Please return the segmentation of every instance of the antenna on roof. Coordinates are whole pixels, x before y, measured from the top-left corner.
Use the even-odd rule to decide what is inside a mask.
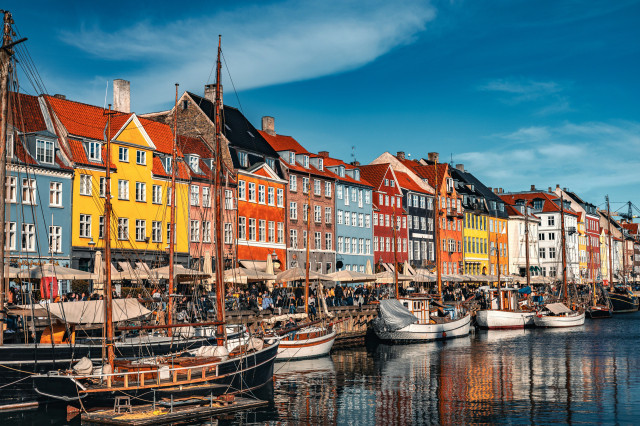
[[[450,159],[450,164],[453,168],[453,155],[451,152]]]
[[[109,80],[106,81],[105,95],[105,99],[103,109],[106,109],[107,103],[106,104],[108,95]]]
[[[352,161],[356,161],[355,149],[355,145],[352,145],[351,148],[352,150],[351,155]]]

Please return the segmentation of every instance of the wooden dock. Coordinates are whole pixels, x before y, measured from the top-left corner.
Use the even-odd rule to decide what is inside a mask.
[[[253,409],[266,406],[269,402],[260,400],[241,397],[237,397],[231,402],[225,402],[214,400],[210,402],[205,398],[199,404],[191,402],[185,405],[179,405],[181,401],[176,401],[172,408],[168,403],[157,402],[154,408],[151,404],[131,407],[131,412],[117,413],[112,409],[83,413],[81,416],[82,424],[127,425],[131,426],[154,425],[181,422],[245,410]]]

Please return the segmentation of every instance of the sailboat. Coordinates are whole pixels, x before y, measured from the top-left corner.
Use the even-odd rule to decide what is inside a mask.
[[[304,325],[285,328],[279,332],[280,336],[277,360],[282,361],[321,357],[329,354],[335,341],[337,334],[332,324],[323,324],[324,320],[318,320]],[[310,195],[311,191],[309,190],[309,200],[307,206],[307,232],[306,249],[305,288],[304,298],[305,314],[308,318],[309,311],[310,269],[310,242],[311,202]],[[314,272],[314,277],[319,283],[323,276]],[[319,285],[319,301],[322,297],[321,285]],[[291,278],[300,278],[292,276]]]
[[[461,306],[449,306],[442,304],[442,280],[439,257],[439,250],[435,249],[436,259],[437,281],[439,301],[428,295],[413,295],[409,297],[399,297],[398,286],[398,279],[397,244],[394,244],[394,272],[395,298],[380,300],[379,315],[373,322],[373,329],[377,337],[382,341],[394,343],[402,343],[423,342],[461,337],[469,334],[471,319],[470,313]],[[439,219],[440,211],[439,189],[436,189],[435,210],[435,240],[439,242]],[[394,216],[393,222],[394,242],[396,241],[397,223]],[[437,162],[434,162],[437,184]]]
[[[591,267],[592,277],[592,304],[586,307],[586,313],[588,317],[592,319],[611,318],[613,313],[613,308],[608,293],[604,287],[596,283],[591,252],[590,257],[592,268]],[[599,298],[598,291],[600,291],[600,296]]]
[[[534,322],[537,327],[547,327],[551,328],[564,327],[571,327],[583,325],[585,320],[585,312],[581,309],[573,310],[567,307],[569,301],[568,292],[567,274],[566,243],[564,211],[564,200],[562,196],[560,197],[561,217],[561,230],[562,258],[563,280],[563,288],[564,304],[558,302],[545,305],[541,311],[537,313],[534,318]]]
[[[273,365],[278,349],[278,341],[266,342],[255,337],[241,335],[237,339],[228,340],[226,334],[224,304],[224,265],[222,253],[222,244],[216,244],[216,265],[216,346],[201,347],[174,355],[141,357],[129,359],[115,358],[111,279],[108,267],[105,296],[105,315],[106,361],[96,365],[88,359],[83,359],[70,370],[59,370],[32,376],[35,392],[53,400],[68,402],[81,401],[84,408],[110,404],[116,396],[134,397],[133,403],[140,403],[139,396],[152,394],[163,397],[244,393],[254,390],[272,381],[273,377]],[[220,96],[221,44],[219,39],[217,63],[217,89],[215,107],[216,154],[215,183],[215,223],[216,241],[222,241],[222,229],[221,188],[222,178]],[[111,217],[109,168],[107,168],[105,207],[105,217]],[[170,248],[174,240],[175,191],[172,191],[170,236]],[[177,126],[174,127],[172,174],[172,185],[175,185],[176,161]],[[169,287],[172,292],[173,281],[174,257],[170,249],[169,268]],[[105,259],[110,260],[110,238],[105,238]],[[110,158],[110,132],[109,129],[106,144],[108,158]],[[110,220],[105,220],[105,235],[110,235]],[[176,84],[176,105],[179,88]],[[168,330],[173,326],[169,320]]]
[[[526,310],[518,304],[518,289],[512,288],[501,288],[500,281],[500,256],[497,256],[498,284],[497,290],[489,289],[489,298],[490,304],[489,309],[485,309],[477,311],[476,316],[476,322],[480,328],[491,329],[515,329],[533,326],[535,313],[533,310]],[[531,285],[529,265],[529,228],[528,219],[529,215],[526,201],[524,205],[525,225],[525,247],[527,286]],[[493,293],[496,293],[495,304],[495,308]]]

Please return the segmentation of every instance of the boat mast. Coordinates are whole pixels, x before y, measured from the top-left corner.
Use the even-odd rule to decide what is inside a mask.
[[[222,228],[223,224],[222,201],[223,200],[221,187],[223,176],[222,148],[221,125],[221,110],[223,107],[221,93],[221,35],[219,35],[219,41],[216,66],[216,89],[214,111],[215,109],[215,122],[216,164],[214,184],[215,192],[217,195],[215,203],[215,224],[216,262],[215,274],[216,278],[216,318],[220,323],[217,327],[217,342],[218,346],[223,346],[226,339],[226,329],[224,325],[225,319],[225,309],[224,300],[225,296],[223,246]]]
[[[593,261],[593,254],[591,250],[589,253],[590,266],[590,270],[592,279],[593,295],[593,304],[594,308],[597,304],[596,289],[596,284],[595,280],[593,266],[594,268]]]
[[[310,269],[310,242],[311,204],[311,191],[310,187],[311,183],[311,176],[309,172],[307,194],[308,192],[308,201],[306,210],[307,212],[307,229],[306,242],[306,257],[305,280],[305,300],[304,304],[305,308],[305,314],[308,314],[309,283]]]
[[[3,47],[0,51],[0,114],[0,139],[1,143],[0,150],[0,237],[0,258],[2,262],[0,269],[0,324],[4,325],[6,316],[4,307],[5,303],[5,296],[8,291],[8,280],[5,274],[8,264],[5,263],[5,210],[6,188],[5,184],[6,178],[6,150],[7,144],[8,110],[9,96],[8,85],[10,70],[10,62],[13,51],[9,45],[11,42],[11,22],[12,20],[10,12],[4,10],[4,20]],[[0,345],[3,345],[4,330],[0,326]]]
[[[440,255],[441,244],[440,237],[440,195],[441,187],[438,182],[438,168],[437,159],[434,158],[435,178],[434,186],[435,190],[435,207],[434,211],[435,215],[435,246],[434,244],[435,252],[436,269],[437,279],[437,290],[441,301],[442,299],[442,283]]]
[[[567,274],[566,246],[565,226],[564,202],[562,194],[560,198],[561,216],[561,236],[562,252],[563,284],[564,300],[566,304],[568,301]]]
[[[168,298],[167,321],[168,326],[172,324],[173,316],[173,308],[174,302],[173,297],[175,283],[174,270],[174,244],[176,236],[175,235],[175,187],[177,163],[177,118],[178,84],[177,82],[174,87],[176,88],[174,110],[174,134],[172,150],[171,173],[171,190],[170,221],[169,262],[169,277]],[[172,336],[172,330],[170,327],[167,332],[168,336]]]
[[[398,273],[397,250],[398,240],[397,236],[396,209],[395,199],[394,201],[394,208],[392,216],[393,224],[392,222],[393,230],[393,236],[394,258],[394,274],[395,294],[396,300],[398,297]]]
[[[525,201],[524,207],[525,221],[525,246],[526,268],[526,283],[529,287],[531,283],[530,268],[529,249],[530,251],[529,244],[529,233],[528,202]]]
[[[503,309],[502,302],[501,284],[500,279],[501,279],[500,270],[500,257],[499,244],[498,235],[496,235],[495,250],[497,258],[497,281],[498,303],[498,310],[499,310]],[[497,230],[497,221],[496,219],[496,232]]]
[[[111,104],[109,104],[109,109],[107,113],[107,119],[105,173],[105,195],[104,212],[105,268],[105,291],[104,300],[106,345],[107,353],[107,359],[112,373],[114,370],[114,361],[115,357],[114,346],[114,332],[112,314],[112,293],[111,270],[111,232],[110,228],[111,220],[111,183],[110,179],[111,155],[110,151],[111,131],[111,116],[115,114],[111,109]]]
[[[609,199],[608,195],[606,196],[607,208],[608,234],[608,248],[609,262],[608,266],[609,272],[609,278],[610,282],[609,283],[610,289],[612,292],[614,288],[613,279],[613,267],[612,248],[611,225],[610,208]]]

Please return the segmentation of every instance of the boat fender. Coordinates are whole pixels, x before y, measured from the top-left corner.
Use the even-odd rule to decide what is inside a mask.
[[[74,373],[80,375],[87,375],[92,373],[93,371],[93,365],[90,359],[86,357],[84,357],[80,359],[80,360],[73,368]]]
[[[442,333],[442,337],[445,338],[447,337],[446,333],[444,330]]]

